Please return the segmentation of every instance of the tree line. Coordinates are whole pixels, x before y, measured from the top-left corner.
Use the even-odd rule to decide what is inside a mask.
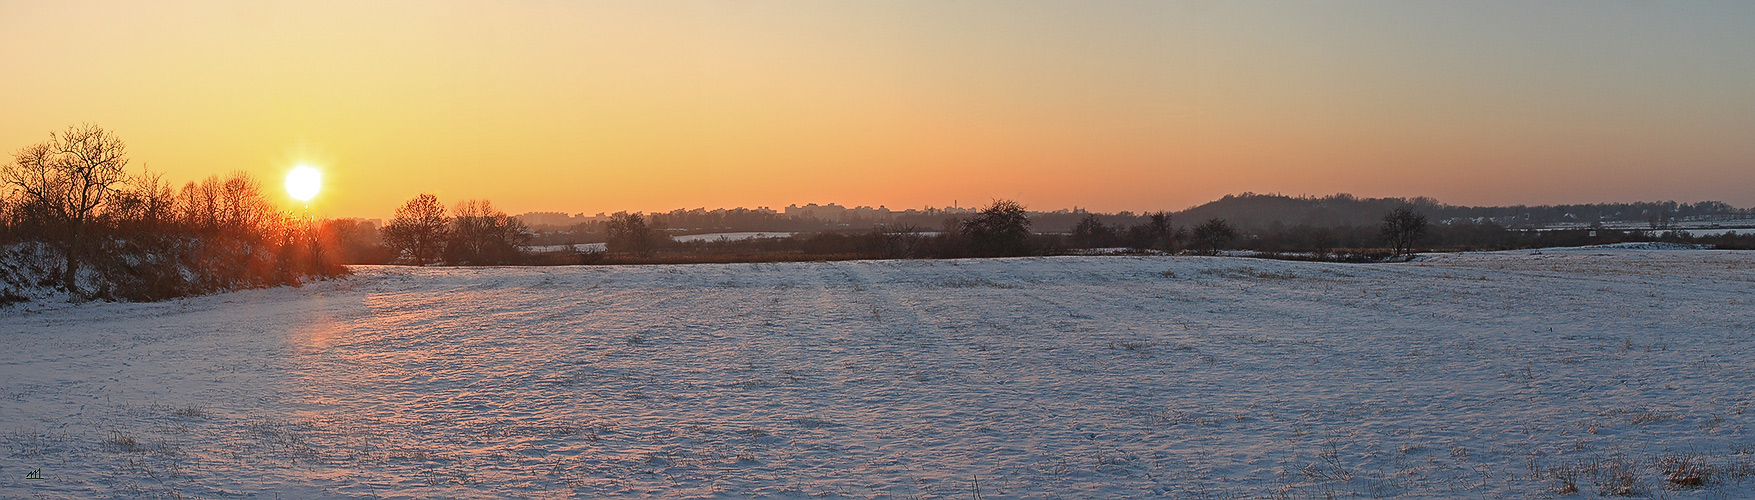
[[[1755,219],[1755,209],[1738,209],[1722,202],[1679,203],[1674,201],[1526,206],[1468,206],[1448,205],[1427,197],[1403,198],[1364,198],[1341,194],[1319,197],[1246,193],[1239,195],[1231,195],[1179,212],[1179,216],[1192,220],[1222,218],[1247,231],[1264,230],[1277,223],[1283,226],[1334,227],[1371,226],[1386,213],[1398,207],[1410,207],[1435,221],[1446,223],[1489,223],[1515,229],[1539,228],[1559,224],[1588,225],[1596,223],[1638,224],[1649,230],[1669,230],[1674,222],[1693,220]]]
[[[1159,211],[1120,219],[1113,215],[1085,214],[1065,233],[1043,233],[1033,230],[1040,213],[1029,212],[1013,200],[1000,200],[972,215],[946,217],[932,230],[907,224],[884,225],[865,230],[812,232],[785,238],[766,238],[730,241],[672,241],[649,215],[618,212],[602,225],[608,253],[582,255],[572,263],[665,263],[897,258],[945,258],[1083,254],[1088,253],[1143,253],[1213,255],[1226,251],[1247,251],[1254,255],[1351,262],[1376,262],[1399,259],[1420,251],[1492,250],[1645,241],[1710,244],[1722,248],[1755,248],[1755,234],[1726,234],[1696,237],[1677,231],[1585,229],[1567,230],[1537,230],[1502,226],[1491,221],[1455,220],[1437,222],[1426,211],[1431,205],[1410,203],[1387,205],[1372,224],[1330,226],[1286,225],[1276,221],[1254,229],[1241,228],[1222,218],[1208,218],[1189,225],[1178,225],[1176,215]]]
[[[20,300],[17,289],[52,286],[77,299],[151,300],[242,288],[291,284],[347,273],[343,264],[475,265],[754,261],[872,258],[942,258],[1056,255],[1104,251],[1213,254],[1228,250],[1248,250],[1270,254],[1300,254],[1338,260],[1379,260],[1423,250],[1483,250],[1640,241],[1704,243],[1726,248],[1755,248],[1755,233],[1694,237],[1679,231],[1602,229],[1542,230],[1505,226],[1491,218],[1432,218],[1450,209],[1426,199],[1289,198],[1258,195],[1225,198],[1216,204],[1236,204],[1247,198],[1278,203],[1345,205],[1349,211],[1380,209],[1376,224],[1286,224],[1278,219],[1243,227],[1217,216],[1178,226],[1179,216],[1168,212],[1081,215],[1063,232],[1041,232],[1039,224],[1068,215],[1030,212],[1013,200],[999,200],[973,214],[891,222],[862,230],[818,231],[788,238],[677,242],[662,229],[668,223],[758,223],[788,230],[784,220],[763,212],[679,211],[666,214],[617,213],[589,228],[602,238],[608,252],[527,252],[536,235],[529,227],[483,200],[466,200],[448,208],[430,193],[406,201],[382,230],[357,219],[316,221],[272,204],[258,181],[242,171],[174,186],[157,174],[130,168],[125,144],[107,129],[80,124],[51,134],[48,140],[19,149],[0,170],[0,239],[11,261],[29,262],[0,269],[0,302]],[[1728,213],[1726,204],[1621,206],[1689,217]]]
[[[1063,254],[1076,249],[1119,247],[1142,251],[1214,253],[1229,248],[1239,233],[1223,220],[1213,219],[1189,228],[1175,227],[1169,213],[1152,213],[1144,223],[1131,226],[1112,226],[1091,215],[1080,221],[1070,235],[1042,234],[1032,231],[1033,218],[1023,205],[1011,200],[999,200],[971,215],[943,217],[935,229],[909,224],[880,225],[864,231],[822,231],[783,238],[764,238],[730,241],[673,241],[654,222],[659,217],[618,211],[604,223],[607,254],[589,256],[590,262],[617,263],[701,262],[882,258],[931,258],[1008,257]]]
[[[382,230],[382,240],[390,252],[391,261],[416,265],[439,263],[458,265],[501,265],[526,263],[523,247],[530,242],[533,233],[524,223],[496,209],[486,200],[465,200],[448,211],[435,195],[420,194],[397,209],[394,218]]]
[[[152,172],[130,169],[126,144],[108,130],[84,123],[50,134],[50,139],[18,149],[0,171],[0,241],[18,264],[0,273],[0,302],[23,300],[20,290],[53,285],[75,299],[149,300],[243,288],[289,284],[346,273],[335,250],[336,235],[320,224],[269,203],[260,183],[243,172],[185,183],[179,189]]]
[[[1312,228],[1374,227],[1385,213],[1407,205],[1437,223],[1490,223],[1513,229],[1541,228],[1564,224],[1583,226],[1598,223],[1621,227],[1638,226],[1647,230],[1668,230],[1680,222],[1710,220],[1755,220],[1755,209],[1738,209],[1722,202],[1677,203],[1673,201],[1500,207],[1447,205],[1428,197],[1400,198],[1365,198],[1342,194],[1317,197],[1246,193],[1234,195],[1169,214],[1183,221],[1225,220],[1236,230],[1254,235],[1276,224],[1285,227],[1306,226]],[[642,214],[648,224],[674,232],[846,232],[905,226],[937,228],[947,214],[930,211],[892,212],[888,218],[857,218],[833,221],[740,208],[711,210],[696,208]],[[1145,223],[1155,212],[1092,213],[1081,210],[1029,211],[1034,233],[1069,233],[1082,220],[1093,215],[1111,227],[1128,227]],[[587,235],[602,242],[606,221],[589,221],[566,227],[540,227],[535,241],[545,244]]]

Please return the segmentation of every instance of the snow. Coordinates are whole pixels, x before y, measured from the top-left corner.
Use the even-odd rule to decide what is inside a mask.
[[[1641,495],[1675,498],[1745,497],[1755,494],[1749,408],[1755,393],[1755,316],[1750,310],[1755,254],[1723,250],[1580,249],[1427,255],[1411,263],[1357,265],[1218,257],[1093,257],[660,266],[505,268],[359,267],[349,279],[148,304],[94,303],[0,316],[0,478],[0,497],[405,498],[785,497],[1088,498],[1555,497],[1556,470],[1580,470],[1579,499],[1604,490],[1616,459],[1631,465]],[[1672,452],[1696,453],[1722,471],[1702,488],[1667,490],[1659,459]]]
[[[0,303],[0,310],[38,308],[37,303],[48,302],[65,302],[69,296],[55,287],[44,285],[54,283],[64,266],[59,254],[46,244],[36,243],[0,245],[0,295],[9,301],[22,299],[24,302],[9,306]],[[82,271],[82,278],[91,273]]]
[[[1643,250],[1701,250],[1714,248],[1712,245],[1662,242],[1624,242],[1617,243],[1579,247],[1583,249],[1604,248],[1632,249]]]
[[[1688,235],[1692,237],[1698,237],[1719,236],[1734,232],[1741,234],[1747,234],[1751,232],[1753,228],[1720,228],[1716,229],[1680,229],[1658,232],[1663,233],[1673,232]]]
[[[1089,256],[1115,256],[1138,255],[1165,255],[1165,252],[1152,249],[1139,249],[1128,247],[1103,247],[1105,248],[1072,249],[1071,252],[1074,255]]]
[[[730,233],[718,233],[674,236],[672,239],[679,242],[710,241],[737,241],[755,238],[780,238],[789,237],[795,234],[787,232],[734,232]],[[524,247],[524,251],[534,253],[571,252],[605,252],[607,248],[605,243],[594,243],[549,245],[536,245]]]
[[[672,236],[672,239],[679,242],[712,241],[738,241],[759,238],[781,238],[790,237],[796,234],[791,232],[731,232],[727,233],[716,233]]]
[[[555,245],[541,245],[527,246],[523,247],[524,252],[537,253],[570,252],[604,252],[607,250],[606,243],[597,243],[565,244]]]

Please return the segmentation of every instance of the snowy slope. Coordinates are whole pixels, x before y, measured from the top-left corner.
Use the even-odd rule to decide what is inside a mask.
[[[0,497],[365,498],[779,497],[1092,498],[1554,497],[1570,476],[1585,499],[1631,478],[1640,495],[1700,499],[1755,496],[1749,408],[1755,389],[1754,253],[1594,248],[1426,256],[1412,263],[1355,265],[1213,257],[1102,257],[558,268],[356,268],[357,277],[298,288],[256,290],[152,304],[90,304],[1,317],[0,424]],[[1670,490],[1661,467],[1669,453],[1709,463],[1717,473],[1700,488]]]

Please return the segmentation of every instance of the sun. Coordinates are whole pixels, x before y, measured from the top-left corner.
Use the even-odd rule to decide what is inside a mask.
[[[293,198],[306,203],[315,196],[321,188],[321,172],[311,167],[304,165],[299,165],[287,174],[285,184],[288,194]]]

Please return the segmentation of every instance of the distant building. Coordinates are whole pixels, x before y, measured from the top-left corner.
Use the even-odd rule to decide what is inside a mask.
[[[572,214],[561,212],[527,212],[513,217],[533,228],[545,228],[558,229],[571,227],[580,224],[607,219],[606,215],[602,213],[592,216],[587,216],[582,213]]]
[[[941,209],[926,207],[924,211],[912,209],[897,211],[890,209],[883,205],[877,207],[863,206],[849,208],[833,203],[822,205],[813,203],[802,206],[793,204],[786,207],[782,213],[788,218],[812,218],[828,222],[844,223],[865,222],[885,222],[894,220],[897,216],[916,216],[922,214],[952,214],[975,213],[976,209],[953,207],[946,207]]]
[[[814,203],[803,206],[793,204],[786,207],[783,213],[790,218],[812,218],[825,221],[836,222],[843,222],[848,208],[832,203],[820,206]]]

